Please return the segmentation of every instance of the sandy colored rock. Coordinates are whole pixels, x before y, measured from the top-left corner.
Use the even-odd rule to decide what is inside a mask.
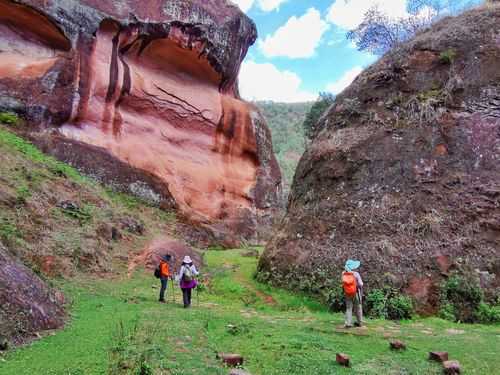
[[[9,103],[28,120],[30,127],[29,137],[47,152],[75,166],[83,172],[110,185],[117,190],[128,192],[167,209],[176,208],[189,223],[208,228],[215,242],[220,242],[225,236],[234,235],[237,242],[243,238],[259,241],[258,224],[271,222],[280,197],[281,175],[273,153],[269,130],[257,108],[239,99],[237,77],[241,62],[257,37],[255,24],[234,5],[224,0],[129,1],[125,8],[115,1],[22,0],[18,1],[0,0],[0,105],[9,107]]]

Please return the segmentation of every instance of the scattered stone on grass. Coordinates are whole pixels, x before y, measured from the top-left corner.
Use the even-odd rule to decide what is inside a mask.
[[[455,360],[450,360],[443,362],[443,373],[446,375],[451,375],[460,374],[461,372],[461,370],[459,362]]]
[[[390,348],[393,350],[406,350],[406,344],[403,342],[399,340],[391,340],[390,343]]]
[[[350,365],[350,358],[347,354],[341,353],[337,353],[336,356],[336,362],[341,365],[347,367],[351,366]]]
[[[448,361],[448,352],[429,352],[429,360],[431,360],[443,363],[443,362]]]
[[[453,335],[464,334],[465,332],[464,330],[454,329],[448,329],[447,328],[446,333]]]
[[[251,375],[250,373],[242,369],[231,369],[228,375]]]
[[[224,363],[229,366],[234,367],[243,365],[244,359],[241,355],[232,353],[218,353],[216,357],[217,359],[221,359],[223,363]]]

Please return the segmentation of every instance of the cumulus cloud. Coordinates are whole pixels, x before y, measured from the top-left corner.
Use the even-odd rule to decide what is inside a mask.
[[[258,0],[259,7],[264,11],[268,11],[266,12],[272,11],[279,8],[279,6],[283,3],[287,1],[288,0]]]
[[[239,6],[239,7],[243,12],[247,12],[252,6],[254,2],[254,0],[232,0],[232,2]]]
[[[264,40],[259,40],[259,48],[266,57],[275,57],[280,56],[292,58],[307,58],[313,56],[316,49],[320,43],[322,37],[329,27],[328,23],[323,20],[319,11],[314,8],[310,8],[305,14],[300,17],[293,16],[272,35],[267,35]]]
[[[340,93],[351,84],[354,80],[364,69],[360,66],[356,66],[343,74],[341,78],[334,82],[327,85],[327,91],[328,91],[336,95]]]
[[[281,71],[277,67],[270,63],[266,63],[260,64],[253,61],[245,61],[242,65],[239,77],[239,86],[242,97],[248,100],[265,100],[279,102],[295,102],[314,101],[318,95],[305,91],[300,88],[302,82],[300,78],[296,73],[285,70]]]
[[[362,23],[365,13],[374,6],[378,7],[380,11],[392,18],[399,18],[408,17],[409,15],[407,11],[407,0],[336,0],[328,10],[327,20],[332,23],[344,29],[349,30],[355,29]]]
[[[231,0],[237,5],[238,5],[243,12],[246,12],[251,9],[255,2],[261,10],[268,12],[278,9],[281,4],[288,0],[256,0],[258,1],[252,0]]]

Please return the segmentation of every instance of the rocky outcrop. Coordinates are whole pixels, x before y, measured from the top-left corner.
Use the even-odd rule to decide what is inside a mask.
[[[64,299],[63,295],[50,289],[41,279],[30,270],[12,257],[5,247],[0,242],[0,336],[6,337],[11,344],[18,344],[30,338],[33,334],[44,330],[60,328],[64,323],[65,314],[63,309]]]
[[[36,127],[31,129],[31,138],[46,151],[120,190],[130,192],[165,207],[175,207],[190,221],[207,227],[223,239],[229,232],[248,239],[254,238],[259,220],[269,221],[280,194],[280,172],[272,152],[270,133],[258,110],[238,97],[237,79],[240,63],[256,37],[255,25],[233,4],[224,0],[195,1],[179,0],[118,1],[0,0],[0,107],[20,112]]]
[[[346,258],[360,258],[368,290],[390,284],[412,295],[421,309],[436,306],[439,285],[444,277],[455,270],[465,272],[478,279],[487,274],[488,283],[482,285],[487,293],[494,293],[500,285],[499,259],[500,251],[500,7],[477,9],[455,18],[446,18],[408,43],[392,51],[366,70],[341,94],[319,121],[317,134],[302,158],[296,173],[286,215],[277,233],[267,247],[259,265],[260,278],[282,285],[317,293],[339,285],[339,276]]]

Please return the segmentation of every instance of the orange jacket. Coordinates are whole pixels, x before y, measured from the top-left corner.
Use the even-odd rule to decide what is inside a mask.
[[[171,275],[169,271],[169,267],[168,263],[162,260],[161,262],[160,260],[160,277],[170,277]]]

